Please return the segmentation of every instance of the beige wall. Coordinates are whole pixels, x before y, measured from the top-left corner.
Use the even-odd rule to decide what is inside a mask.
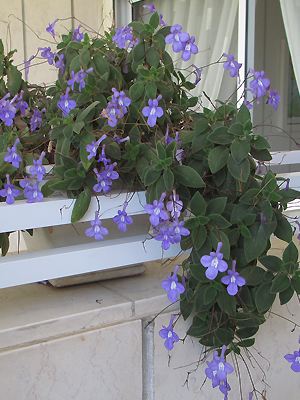
[[[21,64],[32,55],[36,53],[38,47],[50,46],[55,47],[55,43],[49,34],[45,31],[45,27],[56,18],[62,19],[57,24],[57,32],[62,33],[79,24],[83,25],[87,31],[94,31],[101,32],[112,24],[113,10],[113,0],[8,0],[0,0],[0,38],[3,40],[6,50],[17,49],[18,53],[15,56],[16,63]],[[32,67],[29,77],[29,81],[50,83],[55,80],[56,72],[47,63]]]

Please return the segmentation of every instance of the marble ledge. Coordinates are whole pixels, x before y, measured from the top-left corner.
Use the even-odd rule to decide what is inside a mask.
[[[158,262],[147,263],[145,273],[138,276],[75,286],[66,288],[54,288],[50,286],[38,284],[33,284],[0,290],[0,352],[10,349],[47,341],[54,338],[58,338],[117,324],[132,320],[149,317],[158,313],[170,303],[161,287],[161,280],[168,275],[174,264],[163,266]],[[176,304],[167,309],[170,311],[177,309],[178,305]]]

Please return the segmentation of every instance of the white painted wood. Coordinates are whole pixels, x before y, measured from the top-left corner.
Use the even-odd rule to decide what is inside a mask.
[[[160,242],[153,240],[149,240],[143,243],[146,237],[145,235],[131,236],[125,235],[121,238],[73,246],[64,247],[57,249],[52,249],[31,253],[6,257],[0,260],[0,288],[2,288],[51,279],[79,274],[94,271],[103,270],[155,260],[162,258],[162,251]],[[168,251],[164,251],[163,258],[173,257],[180,253],[180,245],[172,245]]]
[[[0,203],[0,232],[7,232],[17,230],[62,225],[71,223],[71,216],[75,200],[61,197],[55,198],[47,198],[42,202],[29,204],[24,200],[20,200],[11,205],[4,203]],[[117,214],[117,210],[123,205],[126,200],[128,201],[127,214],[134,215],[144,214],[143,206],[146,202],[144,192],[138,192],[136,193],[113,193],[108,196],[98,196],[100,207],[100,213],[101,219],[108,219],[112,218]],[[98,203],[96,197],[94,197],[87,212],[80,222],[93,220],[98,207]]]
[[[300,164],[300,150],[295,150],[293,151],[280,151],[272,152],[272,159],[270,162],[271,165],[287,165]]]

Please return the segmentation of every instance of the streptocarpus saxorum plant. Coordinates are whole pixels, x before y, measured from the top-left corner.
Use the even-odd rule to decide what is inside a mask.
[[[227,399],[230,387],[226,377],[234,370],[225,357],[231,352],[239,355],[241,349],[254,345],[255,336],[278,294],[281,304],[285,304],[295,295],[300,295],[300,276],[297,247],[293,244],[293,229],[284,214],[288,202],[299,197],[299,192],[291,189],[270,170],[261,168],[271,157],[267,140],[254,131],[249,110],[258,99],[265,98],[267,103],[277,110],[280,98],[277,92],[270,89],[270,82],[263,71],[249,71],[247,75],[248,88],[245,103],[238,108],[234,102],[211,101],[212,109],[201,106],[201,97],[194,96],[192,91],[200,81],[205,67],[186,64],[185,74],[176,69],[167,48],[178,55],[186,62],[199,51],[194,38],[179,25],[168,26],[152,7],[149,23],[135,21],[127,26],[109,31],[103,36],[91,37],[79,27],[61,36],[56,49],[49,47],[39,48],[38,55],[25,62],[26,78],[35,59],[42,60],[57,69],[58,80],[48,87],[29,84],[12,62],[13,51],[6,55],[0,41],[0,176],[2,183],[0,195],[9,205],[22,196],[29,202],[37,202],[59,190],[76,199],[71,220],[76,222],[86,213],[93,195],[105,194],[116,188],[131,191],[145,188],[147,199],[145,210],[148,214],[153,238],[161,242],[163,251],[178,243],[190,254],[180,267],[161,283],[172,303],[180,300],[180,316],[191,321],[187,334],[197,338],[201,344],[214,351],[213,360],[207,363],[206,375]],[[86,231],[87,236],[102,241],[109,233],[98,210]],[[168,350],[172,350],[179,338],[173,328],[178,318],[172,317],[169,324],[159,332]],[[219,61],[231,78],[238,78],[241,66],[231,54],[222,54]],[[124,236],[134,220],[126,213],[127,201],[112,219]],[[287,246],[281,258],[269,254],[272,234],[286,242]],[[299,371],[299,353],[286,355],[294,371]],[[46,162],[54,164],[52,177],[44,184]],[[54,27],[60,21],[56,20],[45,29],[54,38],[59,39]],[[8,234],[1,234],[2,255],[8,250]]]

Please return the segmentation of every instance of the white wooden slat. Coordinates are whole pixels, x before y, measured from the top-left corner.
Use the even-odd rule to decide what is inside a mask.
[[[0,233],[18,230],[43,227],[62,225],[71,223],[71,216],[75,200],[61,197],[59,198],[47,198],[43,201],[38,203],[28,203],[24,200],[20,200],[11,205],[4,203],[0,203]],[[99,202],[101,207],[100,212],[101,219],[107,219],[112,218],[117,214],[117,210],[123,205],[126,200],[128,201],[127,213],[133,215],[144,214],[143,206],[146,202],[144,192],[137,192],[135,193],[113,193],[108,196],[98,196]],[[93,220],[98,207],[98,203],[96,197],[93,197],[89,208],[87,212],[80,222]]]
[[[296,150],[294,151],[283,151],[273,152],[271,153],[272,157],[272,159],[270,162],[271,165],[287,165],[300,164],[300,150]]]
[[[22,0],[10,0],[8,1],[1,1],[0,8],[0,37],[3,41],[4,46],[6,51],[17,49],[18,52],[14,54],[15,64],[20,64],[24,62],[24,40],[23,35],[22,12]]]
[[[0,288],[4,288],[51,279],[107,269],[108,269],[161,259],[162,255],[161,242],[153,240],[149,240],[144,243],[145,235],[131,236],[125,236],[121,238],[92,243],[53,249],[2,258],[0,261]],[[175,257],[180,251],[180,245],[172,245],[169,250],[163,252],[163,258]]]

